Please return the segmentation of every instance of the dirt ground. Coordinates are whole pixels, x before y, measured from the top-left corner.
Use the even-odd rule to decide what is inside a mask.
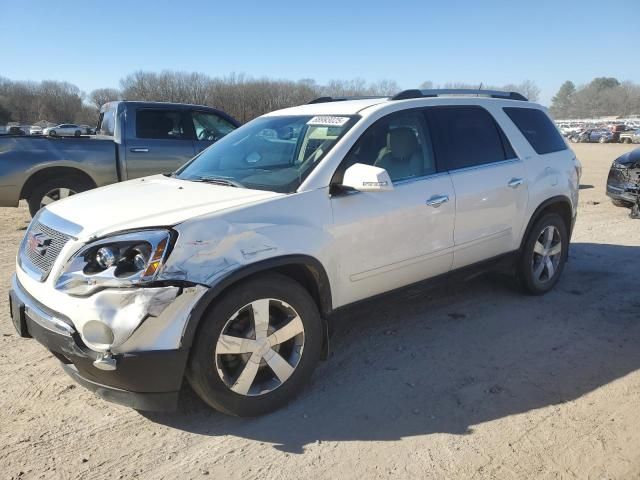
[[[628,210],[614,207],[603,192],[610,161],[632,146],[574,145],[584,168],[579,213],[568,265],[556,289],[544,297],[522,296],[507,280],[493,276],[476,278],[465,284],[431,290],[417,289],[366,304],[337,319],[330,360],[321,364],[308,388],[287,408],[257,419],[230,418],[207,409],[189,390],[185,391],[178,412],[170,414],[142,413],[105,402],[74,383],[60,369],[56,360],[34,341],[15,337],[8,315],[7,291],[18,245],[28,221],[27,209],[0,209],[0,471],[0,478],[234,478],[321,479],[424,478],[640,478],[640,221],[628,219]]]

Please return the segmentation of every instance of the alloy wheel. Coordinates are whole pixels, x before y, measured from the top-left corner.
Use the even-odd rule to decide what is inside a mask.
[[[303,353],[305,338],[305,332],[302,320],[293,307],[284,301],[269,298],[254,301],[236,311],[226,323],[222,330],[215,347],[215,366],[219,376],[228,388],[238,394],[248,396],[259,396],[271,392],[285,383],[292,375],[299,363]]]
[[[66,198],[77,193],[77,192],[69,188],[54,188],[49,191],[42,197],[40,207],[41,208],[54,202],[61,199]]]
[[[542,231],[535,242],[531,266],[533,274],[533,278],[540,283],[546,283],[552,280],[558,270],[562,254],[562,242],[560,233],[556,227],[552,225],[548,225]]]

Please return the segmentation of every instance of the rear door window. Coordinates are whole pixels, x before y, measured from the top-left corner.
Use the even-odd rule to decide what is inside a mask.
[[[568,148],[562,137],[546,114],[541,110],[529,108],[507,107],[502,109],[509,117],[538,154],[545,154],[565,150]]]
[[[474,106],[449,106],[445,107],[432,107],[425,110],[428,119],[439,164],[446,170],[455,170],[488,164],[515,158],[515,154],[505,135],[499,127],[490,113],[482,107]]]
[[[190,130],[185,121],[185,116],[182,111],[172,110],[149,109],[147,110],[138,110],[136,114],[136,138],[163,139],[191,139]]]

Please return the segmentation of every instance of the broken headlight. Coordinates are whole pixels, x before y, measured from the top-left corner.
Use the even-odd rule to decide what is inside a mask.
[[[172,239],[171,230],[143,230],[100,239],[86,245],[71,258],[56,282],[56,288],[72,295],[87,295],[100,288],[117,287],[130,287],[152,282],[156,277],[168,255]]]

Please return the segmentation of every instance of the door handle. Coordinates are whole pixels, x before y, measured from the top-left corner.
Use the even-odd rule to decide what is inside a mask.
[[[517,188],[523,184],[524,182],[525,181],[521,178],[513,178],[508,182],[508,186],[511,188]]]
[[[138,147],[134,148],[131,148],[130,151],[136,153],[147,153],[149,152],[149,148],[143,147]]]
[[[443,204],[444,203],[449,201],[449,199],[448,195],[436,195],[429,198],[426,202],[426,206],[431,206],[436,208]]]

